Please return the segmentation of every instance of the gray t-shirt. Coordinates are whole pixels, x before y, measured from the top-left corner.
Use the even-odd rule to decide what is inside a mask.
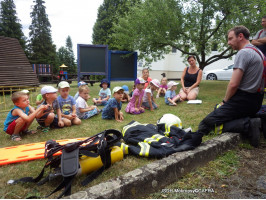
[[[262,30],[259,30],[256,34],[254,38],[256,40],[256,39],[260,39],[266,37],[266,31],[262,29]],[[261,31],[263,32],[260,34]],[[263,31],[262,30],[263,30]],[[260,37],[259,37],[260,36]]]
[[[234,69],[238,69],[237,68],[241,69],[244,73],[238,89],[251,93],[253,93],[257,92],[257,91],[260,86],[262,78],[263,68],[263,61],[261,56],[254,50],[249,48],[244,48],[247,47],[251,47],[256,48],[253,44],[248,44],[236,54],[234,65]]]

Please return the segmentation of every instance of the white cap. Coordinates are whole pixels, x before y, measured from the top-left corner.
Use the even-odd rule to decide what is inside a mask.
[[[118,86],[117,86],[113,88],[112,94],[113,94],[119,91],[120,90],[124,91],[124,89],[122,87]]]
[[[65,88],[69,87],[70,89],[70,87],[69,83],[65,81],[62,81],[58,84],[58,88]]]
[[[25,90],[27,89],[20,91],[27,94],[29,93],[29,90]]]
[[[160,87],[160,81],[156,79],[154,79],[150,82],[157,87]]]
[[[174,81],[170,81],[170,83],[169,81],[167,85],[168,89],[169,91],[172,87],[173,86],[180,84]]]
[[[41,90],[41,94],[43,95],[49,93],[56,93],[58,90],[52,86],[44,86]]]

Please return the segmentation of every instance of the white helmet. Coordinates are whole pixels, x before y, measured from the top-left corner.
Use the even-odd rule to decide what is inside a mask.
[[[164,114],[157,122],[157,124],[161,124],[164,123],[168,126],[172,126],[173,125],[177,127],[182,129],[182,123],[179,117],[176,116],[172,114]]]

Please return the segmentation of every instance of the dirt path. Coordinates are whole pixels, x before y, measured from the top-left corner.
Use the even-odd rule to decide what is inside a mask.
[[[240,165],[236,173],[226,179],[219,182],[209,184],[211,189],[212,187],[215,192],[213,193],[201,193],[197,198],[211,199],[215,198],[224,199],[244,199],[249,198],[262,199],[266,199],[266,144],[264,141],[259,148],[249,149],[242,149],[237,152],[240,158]]]

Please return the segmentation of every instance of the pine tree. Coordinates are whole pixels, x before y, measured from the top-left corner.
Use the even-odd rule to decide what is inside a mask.
[[[113,32],[112,27],[113,29],[113,24],[117,23],[119,18],[125,16],[125,14],[130,10],[128,9],[141,1],[139,0],[104,0],[103,4],[99,7],[98,12],[98,14],[96,22],[94,25],[92,39],[93,37],[93,44],[102,44],[109,45],[110,50],[111,49],[116,49],[116,46],[114,46],[113,38],[111,36]]]
[[[29,28],[30,30],[29,34],[30,38],[30,45],[31,55],[30,57],[31,63],[40,64],[52,64],[54,69],[54,72],[58,70],[55,69],[56,65],[56,47],[53,43],[51,35],[51,25],[49,21],[48,17],[46,13],[46,7],[44,6],[45,2],[45,1],[41,0],[38,0],[34,1],[35,4],[31,13],[32,22]]]
[[[70,36],[68,36],[66,40],[66,48],[68,52],[69,60],[69,62],[67,63],[69,67],[68,70],[69,73],[76,73],[77,71],[77,66],[75,62],[75,58],[73,50],[73,46],[72,41]]]
[[[21,21],[17,18],[16,7],[13,0],[4,0],[1,2],[0,13],[0,35],[2,36],[14,38],[18,39],[21,45],[24,50],[26,49],[25,45],[26,43],[26,39],[22,31],[22,25],[18,22]]]
[[[64,64],[69,67],[66,70],[71,74],[76,74],[77,72],[77,66],[75,61],[75,57],[74,57],[72,41],[70,36],[68,36],[66,40],[66,47],[60,47],[57,53],[57,54],[59,61],[60,64]]]

